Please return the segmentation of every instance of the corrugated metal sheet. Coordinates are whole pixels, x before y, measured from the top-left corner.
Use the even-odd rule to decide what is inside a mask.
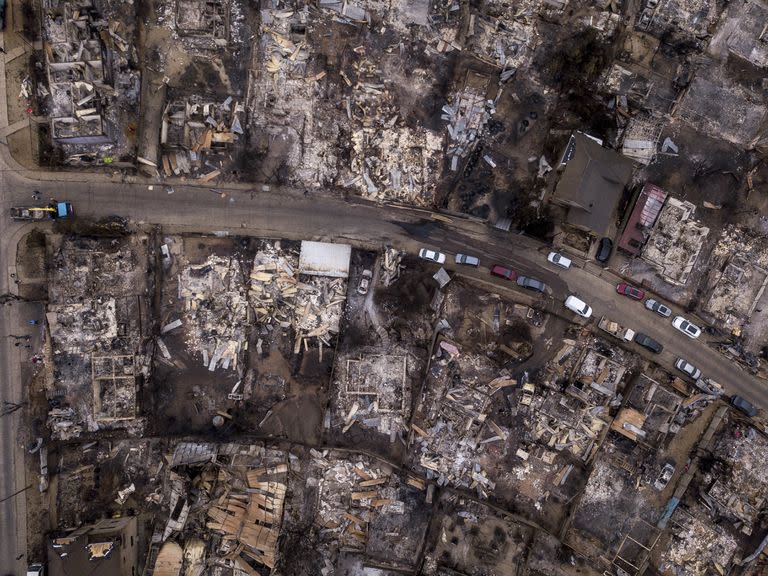
[[[303,274],[347,278],[349,274],[349,268],[351,256],[351,245],[306,241],[302,241],[299,265],[299,272]]]

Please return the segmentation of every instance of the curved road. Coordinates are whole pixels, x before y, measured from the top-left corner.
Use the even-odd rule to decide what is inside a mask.
[[[727,392],[740,394],[760,406],[768,405],[767,384],[746,373],[707,346],[704,334],[700,340],[691,340],[673,328],[670,321],[645,310],[643,304],[615,294],[616,277],[592,263],[576,262],[570,270],[559,269],[546,262],[547,247],[526,237],[502,232],[469,220],[451,217],[451,222],[432,219],[427,211],[377,206],[356,199],[350,202],[274,188],[270,190],[218,188],[227,194],[213,193],[208,187],[178,186],[173,194],[167,194],[163,186],[109,181],[103,175],[35,173],[35,177],[48,182],[30,180],[32,173],[19,169],[12,159],[0,157],[0,294],[6,294],[14,288],[12,277],[17,238],[24,232],[23,224],[10,222],[6,215],[10,206],[30,203],[32,190],[40,189],[46,197],[72,201],[76,214],[95,217],[117,214],[139,223],[160,225],[170,233],[227,231],[236,234],[295,239],[309,239],[346,242],[375,249],[386,243],[413,253],[421,246],[439,248],[451,255],[459,251],[480,256],[484,268],[460,270],[465,275],[491,280],[486,270],[491,263],[502,263],[547,282],[552,292],[547,308],[570,317],[561,304],[569,292],[578,294],[593,307],[595,316],[606,315],[634,329],[648,334],[666,346],[663,353],[655,357],[631,343],[630,348],[674,371],[672,364],[677,356],[685,357],[710,377],[725,385]],[[20,402],[25,396],[21,386],[20,355],[6,335],[22,333],[27,328],[21,303],[1,307],[0,320],[0,401]],[[23,573],[26,533],[24,497],[12,497],[0,503],[0,572]],[[0,418],[0,442],[2,447],[0,467],[0,499],[10,495],[38,479],[24,477],[23,444],[30,439],[17,436],[22,411]],[[511,285],[492,279],[501,289]],[[0,154],[7,155],[7,148],[0,148]]]

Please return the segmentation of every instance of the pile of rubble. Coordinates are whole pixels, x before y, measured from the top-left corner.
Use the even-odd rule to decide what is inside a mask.
[[[87,351],[108,350],[111,346],[112,342],[118,335],[118,329],[116,315],[116,302],[114,298],[97,298],[95,299],[84,299],[79,303],[58,305],[54,304],[49,306],[46,316],[51,336],[55,343],[55,353],[67,352],[75,354]]]
[[[651,264],[666,281],[678,285],[685,284],[698,258],[700,252],[709,233],[709,229],[694,218],[696,206],[687,201],[681,201],[673,197],[668,197],[651,232],[642,254],[642,259]]]
[[[252,67],[248,103],[248,129],[252,139],[266,155],[262,168],[267,179],[274,176],[281,167],[290,168],[290,181],[306,188],[317,188],[335,181],[338,170],[337,144],[343,126],[341,122],[323,120],[334,115],[337,103],[333,88],[320,81],[326,77],[325,59],[315,57],[315,47],[308,38],[319,14],[316,10],[310,18],[308,7],[297,3],[272,0],[261,4],[260,33],[260,61]]]
[[[548,394],[535,395],[529,418],[533,439],[537,442],[555,451],[567,451],[575,456],[586,460],[591,456],[602,431],[608,426],[608,411],[605,406],[586,404],[580,398],[565,394],[549,391]]]
[[[308,351],[310,339],[317,338],[320,356],[322,360],[322,346],[331,347],[331,341],[339,332],[344,303],[346,302],[347,280],[343,278],[336,278],[313,276],[308,278],[296,295],[293,324],[296,334],[295,339],[294,352],[298,353],[303,345]]]
[[[353,357],[339,357],[335,372],[337,376],[335,384],[336,392],[336,412],[345,433],[354,423],[364,428],[373,429],[390,438],[390,442],[394,443],[407,428],[407,419],[410,413],[411,401],[411,381],[419,372],[419,363],[414,361],[405,348],[395,347],[384,351],[373,348],[355,348]]]
[[[46,0],[42,7],[44,17],[43,26],[45,64],[48,88],[40,87],[40,92],[46,95],[47,106],[50,110],[50,129],[52,141],[63,148],[66,162],[70,164],[104,163],[111,164],[135,153],[130,134],[123,128],[137,121],[140,90],[140,72],[131,65],[136,57],[130,39],[134,33],[131,19],[118,20],[99,14],[99,7],[93,3]]]
[[[397,250],[391,247],[385,247],[382,256],[380,260],[381,264],[381,273],[379,277],[381,282],[384,287],[388,287],[399,278],[401,269],[405,267],[401,264],[404,253]]]
[[[298,259],[294,253],[282,253],[279,243],[267,244],[255,254],[249,282],[248,299],[256,314],[256,319],[263,332],[270,332],[277,326],[284,329],[290,327],[295,300],[299,287],[296,271]]]
[[[712,571],[725,572],[739,549],[736,539],[726,531],[714,524],[708,517],[708,512],[697,505],[693,510],[678,508],[672,522],[674,537],[666,553],[663,567],[680,576],[692,576]]]
[[[498,18],[489,18],[472,14],[470,18],[467,33],[467,46],[480,60],[503,69],[517,69],[526,67],[530,62],[538,42],[538,36],[534,19],[518,19],[502,17]]]
[[[328,452],[310,449],[313,462],[320,472],[317,481],[319,499],[316,520],[321,527],[321,546],[330,552],[340,549],[364,551],[369,543],[369,530],[380,515],[402,515],[406,512],[405,503],[401,498],[402,488],[406,485],[422,490],[426,487],[421,479],[409,476],[404,482],[400,477],[361,456],[355,456],[348,459],[331,458]]]
[[[488,418],[491,396],[503,382],[483,376],[494,371],[490,361],[482,356],[463,355],[457,345],[447,340],[441,340],[438,348],[440,356],[432,365],[426,398],[417,409],[418,418],[413,419],[411,440],[416,445],[414,458],[417,464],[425,469],[428,478],[435,478],[439,486],[448,484],[477,490],[479,497],[486,497],[496,486],[481,468],[480,457],[488,443],[507,439],[507,433]]]
[[[493,101],[486,98],[485,93],[467,86],[463,91],[455,94],[452,104],[446,104],[442,109],[442,119],[449,122],[447,129],[450,140],[446,154],[451,158],[450,169],[458,172],[460,160],[468,156],[476,147],[482,136],[488,121],[495,112],[495,105]]]
[[[349,74],[357,81],[353,82],[349,75],[342,71],[342,77],[351,89],[351,95],[344,100],[348,119],[359,128],[352,131],[351,141],[353,153],[350,169],[350,177],[345,179],[345,186],[356,187],[362,195],[373,200],[402,202],[419,205],[430,205],[434,196],[436,178],[439,172],[438,155],[442,147],[441,138],[433,132],[422,127],[414,128],[404,125],[401,112],[378,65],[369,59],[363,57],[355,63]]]
[[[48,423],[55,438],[70,439],[78,436],[84,431],[95,431],[103,427],[118,427],[138,430],[143,424],[136,416],[136,379],[140,370],[145,377],[149,376],[149,356],[143,353],[141,312],[142,300],[146,298],[146,279],[141,261],[146,257],[145,238],[140,236],[125,240],[88,238],[63,240],[60,247],[55,248],[49,289],[50,301],[45,314],[51,338],[52,378],[46,383],[51,404]]]
[[[266,60],[265,67],[268,72],[276,76],[286,76],[292,78],[304,78],[309,57],[309,45],[302,39],[298,40],[302,35],[294,32],[305,27],[309,19],[307,6],[300,8],[292,9],[262,8],[261,13],[262,40]]]
[[[193,97],[185,101],[173,101],[167,104],[163,114],[161,134],[161,142],[163,146],[162,165],[166,176],[201,174],[200,178],[205,181],[211,180],[220,174],[219,166],[210,162],[217,153],[226,153],[244,135],[243,126],[245,109],[242,103],[233,101],[231,95],[222,102],[206,101]]]
[[[277,557],[277,542],[281,527],[289,466],[284,453],[254,445],[224,445],[180,443],[169,458],[170,469],[163,500],[168,502],[168,518],[162,529],[158,527],[153,538],[153,548],[160,549],[154,569],[164,565],[169,554],[162,551],[174,547],[174,539],[194,544],[196,554],[186,554],[178,560],[180,569],[183,562],[187,564],[185,574],[198,574],[216,567],[234,569],[236,573],[255,574],[251,566],[260,565],[273,570]]]
[[[768,466],[768,439],[752,427],[734,426],[729,432],[720,437],[713,452],[718,461],[728,464],[716,464],[705,479],[704,485],[709,485],[708,491],[701,497],[723,518],[727,518],[746,535],[751,535],[757,518],[768,501],[768,483],[762,471]]]
[[[219,366],[225,369],[238,370],[238,356],[247,346],[248,306],[242,268],[239,260],[235,257],[223,258],[212,254],[204,264],[184,266],[179,281],[179,295],[184,301],[187,330],[187,345],[189,349],[202,354],[203,363],[212,372]]]

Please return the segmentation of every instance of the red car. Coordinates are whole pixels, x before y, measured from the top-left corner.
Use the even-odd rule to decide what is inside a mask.
[[[513,281],[517,279],[517,273],[513,270],[500,265],[494,265],[490,271],[491,275]]]
[[[616,288],[618,293],[629,297],[636,300],[642,300],[645,295],[644,291],[637,288],[626,283],[619,283]]]

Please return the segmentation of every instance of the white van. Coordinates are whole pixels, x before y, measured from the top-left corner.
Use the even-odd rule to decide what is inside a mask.
[[[585,318],[589,318],[592,313],[591,307],[581,300],[573,295],[569,295],[565,302],[565,307],[579,315]]]

